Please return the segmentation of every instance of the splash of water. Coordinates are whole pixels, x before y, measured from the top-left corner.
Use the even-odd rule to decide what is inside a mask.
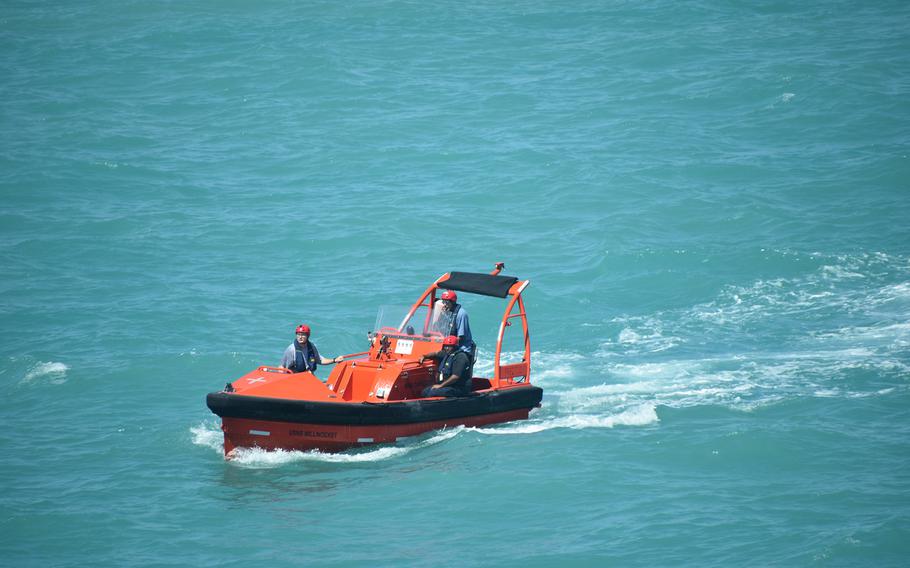
[[[453,438],[463,431],[463,426],[436,432],[429,438],[410,443],[404,441],[402,445],[384,445],[371,447],[365,450],[354,450],[338,453],[327,453],[316,450],[307,451],[279,450],[270,451],[259,448],[237,448],[231,453],[230,464],[247,468],[272,468],[291,463],[310,462],[335,463],[341,464],[375,462],[398,458],[419,449],[431,446]],[[210,448],[221,454],[223,450],[222,433],[215,423],[204,423],[190,428],[193,444]]]
[[[66,364],[58,362],[40,362],[32,367],[24,377],[22,382],[31,382],[38,378],[48,377],[53,384],[60,384],[65,382],[65,376],[69,368]]]

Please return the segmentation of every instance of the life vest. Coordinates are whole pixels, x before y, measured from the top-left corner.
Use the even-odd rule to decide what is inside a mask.
[[[471,356],[463,351],[455,351],[446,355],[441,362],[439,366],[439,373],[438,382],[440,383],[453,374],[452,372],[454,365],[457,356],[462,355],[467,359],[463,373],[458,382],[452,385],[453,388],[459,389],[467,392],[471,390],[472,365]]]
[[[305,349],[306,353],[301,348],[298,342],[295,339],[295,361],[293,371],[298,372],[308,371],[314,373],[318,366],[317,356],[318,352],[316,348],[311,343],[307,342]]]

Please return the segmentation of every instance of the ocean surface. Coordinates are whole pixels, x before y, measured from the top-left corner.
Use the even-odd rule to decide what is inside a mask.
[[[284,566],[907,566],[910,550],[910,6],[906,1],[709,2],[705,1],[219,2],[9,2],[0,7],[0,564],[11,567]],[[406,442],[337,454],[246,451],[233,461],[223,460],[219,424],[204,396],[261,364],[277,364],[298,323],[308,323],[324,356],[363,351],[379,305],[411,303],[437,276],[452,270],[486,272],[505,261],[505,273],[532,280],[526,293],[533,351],[532,381],[545,389],[543,404],[525,421],[484,428],[436,431]],[[490,371],[496,320],[485,316],[487,300],[464,298],[480,348],[479,372]]]

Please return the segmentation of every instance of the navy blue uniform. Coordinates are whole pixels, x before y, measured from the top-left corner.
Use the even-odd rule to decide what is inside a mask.
[[[437,384],[441,383],[453,375],[459,376],[458,380],[448,386],[435,389],[428,387],[424,389],[421,396],[426,397],[449,397],[468,396],[472,391],[471,365],[470,356],[463,351],[458,350],[447,354],[443,354],[439,368]]]

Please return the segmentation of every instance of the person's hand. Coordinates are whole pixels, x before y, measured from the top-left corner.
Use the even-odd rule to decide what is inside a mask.
[[[339,363],[343,361],[343,356],[337,356],[334,360],[335,363]]]
[[[420,364],[424,364],[423,363],[425,359],[425,357],[424,356],[420,356],[418,360],[419,365]]]

